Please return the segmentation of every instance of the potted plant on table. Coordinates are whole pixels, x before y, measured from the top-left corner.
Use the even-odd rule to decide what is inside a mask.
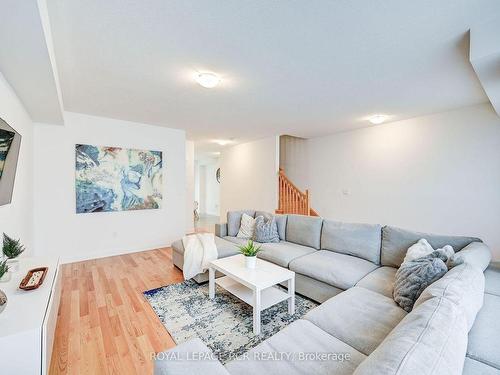
[[[11,274],[7,271],[9,271],[9,267],[7,264],[7,260],[2,260],[4,261],[0,261],[0,282],[6,282],[10,280],[11,276]]]
[[[261,246],[256,246],[252,240],[249,240],[246,245],[238,246],[240,253],[244,255],[245,257],[245,264],[246,268],[250,269],[254,269],[256,265],[256,260],[257,254],[261,251]]]
[[[7,263],[10,269],[15,272],[19,270],[19,262],[16,258],[25,251],[25,247],[21,244],[19,239],[15,240],[4,233],[3,236],[3,254],[7,259]]]

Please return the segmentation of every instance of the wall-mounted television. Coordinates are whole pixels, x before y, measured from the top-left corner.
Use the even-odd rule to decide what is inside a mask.
[[[2,119],[0,117],[0,205],[11,203],[18,160],[21,141],[21,135],[17,132]]]

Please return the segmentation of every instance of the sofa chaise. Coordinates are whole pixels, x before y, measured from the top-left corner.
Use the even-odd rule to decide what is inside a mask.
[[[292,374],[461,374],[500,374],[500,326],[496,321],[500,313],[500,266],[491,263],[490,249],[478,237],[446,236],[408,231],[391,226],[343,223],[320,218],[297,215],[276,215],[280,242],[262,244],[261,258],[292,270],[296,273],[296,292],[322,304],[303,317],[252,349],[245,360],[236,360],[223,365],[216,361],[183,361],[181,356],[194,352],[210,352],[199,339],[187,341],[168,352],[179,354],[178,361],[156,361],[156,372],[164,374],[253,374],[257,373]],[[426,238],[434,248],[452,245],[463,263],[451,269],[443,277],[426,288],[416,302],[412,311],[407,313],[395,303],[392,297],[395,274],[404,259],[407,249],[421,238]],[[238,253],[237,245],[247,241],[236,237],[243,212],[252,216],[269,215],[263,212],[247,210],[228,212],[228,223],[216,226],[216,242],[220,257],[230,256]],[[294,360],[272,361],[257,360],[267,352],[294,353]],[[172,244],[174,265],[182,269],[184,251],[181,240]],[[343,359],[303,358],[304,353],[344,353]],[[195,276],[197,282],[207,281],[206,273]]]

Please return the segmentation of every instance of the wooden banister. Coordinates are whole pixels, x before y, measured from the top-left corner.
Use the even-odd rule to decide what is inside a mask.
[[[297,214],[311,216],[318,216],[315,211],[311,209],[309,191],[306,189],[304,193],[294,185],[286,175],[283,169],[280,167],[278,176],[279,198],[279,206],[275,213],[288,214]]]

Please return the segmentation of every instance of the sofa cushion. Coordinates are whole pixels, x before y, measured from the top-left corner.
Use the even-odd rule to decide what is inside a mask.
[[[361,287],[355,287],[337,295],[306,314],[304,318],[310,321],[323,330],[346,343],[365,355],[369,355],[405,316],[406,312],[396,305],[393,300],[380,294]]]
[[[216,223],[214,227],[214,234],[219,237],[223,237],[227,236],[227,223]]]
[[[500,262],[492,262],[489,267],[485,270],[484,274],[485,278],[485,292],[491,294],[495,295],[500,296]]]
[[[313,300],[319,303],[322,303],[344,291],[344,290],[338,288],[331,285],[307,276],[296,273],[295,276],[295,292]],[[282,285],[286,286],[284,282]]]
[[[478,312],[483,304],[484,290],[484,275],[479,269],[467,263],[456,267],[447,272],[443,277],[427,287],[420,296],[415,303],[415,307],[434,297],[443,297],[448,299],[462,309],[466,315],[469,331],[472,326]]]
[[[379,268],[378,268],[371,272],[359,281],[356,285],[376,292],[381,294],[392,299],[396,272],[398,268],[384,266]]]
[[[276,214],[275,216],[278,229],[278,233],[280,238],[280,240],[286,240],[286,233],[287,219],[287,215]]]
[[[249,240],[247,239],[237,237],[227,236],[223,239],[234,244],[239,245],[245,245],[247,244]],[[235,249],[238,250],[237,246],[235,246]],[[258,243],[254,241],[254,243],[258,244]]]
[[[277,226],[278,228],[278,233],[281,241],[282,240],[286,240],[286,233],[287,215],[277,214],[272,214],[268,212],[262,211],[256,211],[255,214],[256,219],[259,216],[263,216],[267,219],[273,216],[275,217]]]
[[[300,274],[311,277],[344,290],[353,287],[359,280],[378,267],[377,265],[363,259],[343,254],[336,253],[329,250],[321,250],[294,260],[290,262],[289,267],[291,270]]]
[[[215,236],[215,242],[217,249],[218,254],[218,258],[222,258],[238,254],[239,253],[238,249],[233,242],[227,240],[228,237],[222,238]],[[181,239],[172,243],[173,252],[174,251],[182,255],[183,255],[185,250]]]
[[[433,234],[410,231],[390,226],[384,226],[382,230],[381,264],[386,266],[399,267],[403,260],[409,247],[411,246],[424,237],[434,249],[442,248],[446,245],[451,245],[456,252],[473,242],[481,242],[480,239],[472,237],[450,236],[437,235]]]
[[[254,210],[241,210],[239,211],[231,211],[227,212],[227,232],[228,236],[232,236],[233,237],[237,236],[238,232],[240,228],[242,214],[245,213],[250,216],[254,218],[255,212]]]
[[[366,357],[345,343],[327,333],[308,321],[300,319],[292,323],[284,329],[252,349],[240,359],[232,361],[226,364],[226,369],[233,375],[278,374],[304,374],[327,375],[333,374],[340,375],[352,374],[354,370]],[[314,355],[324,355],[325,358],[315,359]],[[281,360],[275,360],[271,358],[281,358]],[[341,356],[335,358],[335,354]]]
[[[483,271],[487,268],[490,263],[491,259],[491,252],[487,245],[481,242],[473,242],[468,245],[461,250],[453,255],[450,260],[450,267],[454,267],[460,264],[468,263],[474,266]]]
[[[500,375],[500,369],[493,367],[479,361],[466,357],[465,359],[464,366],[462,374],[465,375]]]
[[[330,220],[324,220],[321,235],[321,249],[330,250],[340,253],[356,256],[372,262],[376,264],[380,264],[381,232],[381,225],[348,223],[344,223]]]
[[[254,217],[250,216],[245,213],[243,213],[241,217],[240,226],[236,237],[246,239],[253,239],[255,232],[256,220]]]
[[[280,241],[278,230],[275,217],[273,216],[266,218],[262,216],[257,216],[255,220],[255,225],[254,240],[259,242],[266,243],[276,243]]]
[[[286,230],[286,241],[306,246],[312,247],[316,249],[320,249],[320,243],[321,231],[323,219],[319,217],[315,217],[300,215],[288,215]]]
[[[312,248],[284,241],[277,243],[268,243],[262,244],[262,251],[258,253],[258,257],[281,266],[284,267],[288,267],[290,262],[293,260],[314,252],[316,252],[316,250]]]
[[[461,310],[452,302],[444,298],[432,298],[417,307],[398,324],[384,340],[356,370],[354,374],[358,375],[385,374],[411,375],[420,374],[444,375],[449,374],[461,374],[463,366],[467,344],[467,329],[465,317]]]
[[[500,297],[489,294],[484,294],[484,303],[476,318],[473,326],[469,333],[469,339],[467,351],[467,355],[472,358],[493,366],[500,370],[500,357],[499,353],[500,343],[500,326],[499,322],[500,302]]]

